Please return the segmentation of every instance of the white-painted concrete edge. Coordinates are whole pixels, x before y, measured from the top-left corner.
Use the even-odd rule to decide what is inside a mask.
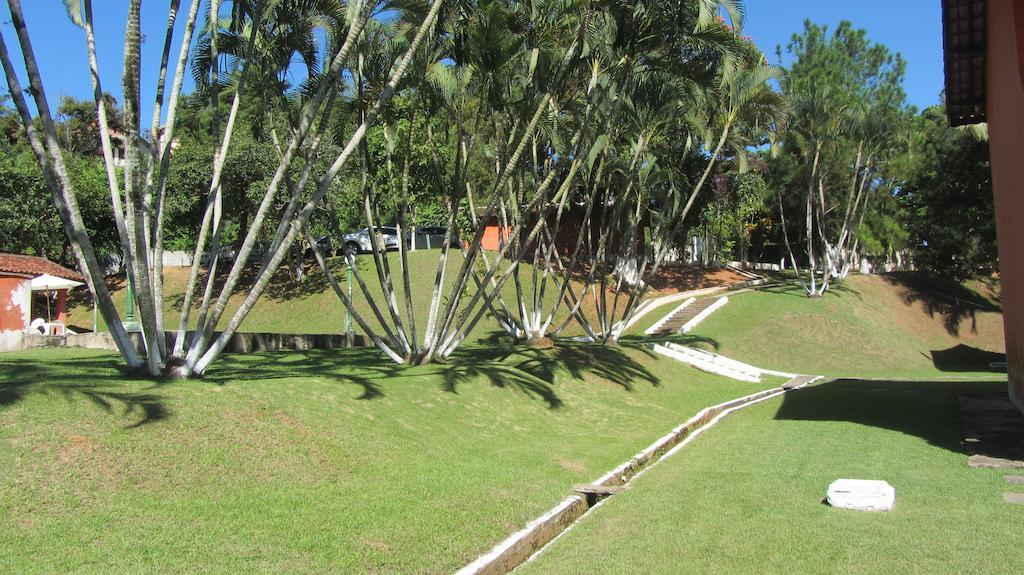
[[[700,357],[699,355],[677,350],[658,344],[650,344],[652,351],[679,361],[697,369],[706,372],[736,380],[754,383],[760,383],[760,376],[741,371],[736,370],[706,358]]]
[[[749,401],[725,410],[705,424],[692,432],[678,444],[652,463],[639,471],[630,479],[631,483],[679,451],[685,446],[691,443],[699,436],[732,413],[768,400],[776,398],[789,392],[801,389],[823,379],[818,377],[800,386],[789,389],[777,388],[775,393]],[[574,528],[582,520],[604,504],[608,500],[606,499],[597,503],[572,524],[539,549],[525,561],[523,565],[530,563],[551,547]],[[675,428],[678,430],[695,421],[699,420],[707,411],[751,397],[755,397],[760,394],[754,394],[743,398],[723,403],[713,407],[704,409],[685,423]],[[674,432],[667,435],[645,450],[641,454],[652,451],[674,434]],[[621,469],[629,465],[632,460],[617,468]],[[612,474],[606,474],[606,478]]]
[[[799,377],[800,374],[796,374],[792,373],[773,370],[766,369],[762,369],[762,374],[767,375],[788,378],[793,379],[791,378]]]
[[[480,572],[514,545],[531,534],[533,530],[544,524],[584,498],[582,495],[574,495],[565,499],[548,512],[528,523],[526,527],[510,536],[487,553],[468,565],[457,571],[455,575],[470,575]]]
[[[641,319],[652,311],[664,305],[692,297],[698,297],[710,295],[721,292],[731,291],[733,285],[711,287],[668,295],[646,301],[641,305],[627,324],[625,329],[628,329],[634,325]]]
[[[763,372],[760,368],[747,364],[707,351],[688,347],[673,343],[667,343],[666,346],[675,351],[694,358],[698,360],[712,363],[721,366],[726,369],[745,374],[760,379]]]
[[[642,475],[647,471],[673,455],[690,443],[721,420],[734,412],[780,396],[792,391],[800,390],[808,386],[821,380],[822,376],[819,376],[799,386],[788,389],[778,388],[777,392],[767,396],[724,410],[705,425],[690,434],[655,462],[638,472],[633,479]]]
[[[728,303],[729,299],[727,295],[717,300],[710,306],[704,310],[684,325],[679,331],[679,333],[684,334],[688,333],[713,313]]]
[[[742,269],[740,262],[731,262],[724,265],[724,267],[749,279],[767,279],[762,276],[747,270]]]
[[[767,375],[787,378],[791,379],[799,376],[800,374],[791,373],[761,368],[732,359],[712,352],[690,348],[673,343],[667,343],[666,346],[678,352],[688,354],[699,355],[707,360],[733,370],[759,377],[763,375]]]
[[[696,297],[691,297],[675,308],[668,314],[659,320],[644,332],[647,335],[652,335],[658,331],[668,322],[670,318],[696,301]]]

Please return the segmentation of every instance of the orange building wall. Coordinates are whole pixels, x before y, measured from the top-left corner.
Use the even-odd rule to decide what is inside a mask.
[[[508,241],[509,235],[513,230],[512,228],[505,228],[503,229],[496,225],[490,225],[485,228],[483,237],[481,241],[481,249],[488,251],[499,251],[504,243]]]
[[[1024,411],[1024,163],[1021,156],[1024,149],[1024,80],[1022,74],[1018,35],[1024,36],[1024,14],[1014,13],[1024,11],[1024,0],[990,0],[988,16],[988,114],[1000,264],[1002,294],[1011,399]]]
[[[19,331],[27,329],[30,311],[31,301],[25,284],[30,280],[22,277],[0,276],[0,332],[9,331]]]
[[[58,290],[56,293],[56,299],[53,319],[57,322],[66,323],[67,319],[67,302],[68,290]]]

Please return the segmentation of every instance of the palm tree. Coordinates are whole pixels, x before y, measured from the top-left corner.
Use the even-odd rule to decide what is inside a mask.
[[[10,93],[24,125],[27,138],[41,168],[55,206],[62,220],[79,267],[84,273],[92,296],[109,327],[116,345],[130,367],[136,369],[143,365],[133,344],[128,338],[111,298],[81,215],[58,141],[46,94],[19,0],[9,0],[8,4],[21,51],[31,90],[39,115],[41,133],[31,115],[13,62],[10,57],[5,38],[0,33],[0,61],[4,69]]]
[[[302,230],[336,178],[364,137],[370,126],[376,123],[382,111],[394,95],[417,49],[432,27],[444,2],[440,0],[435,0],[417,30],[406,51],[395,65],[389,80],[374,105],[350,137],[345,147],[326,172],[318,181],[315,192],[297,213],[286,236],[272,256],[245,299],[218,337],[212,341],[202,354],[191,354],[183,368],[184,373],[195,372],[201,374],[218,357],[267,287],[272,276],[295,240],[302,235]],[[203,334],[198,338],[199,346],[194,345],[194,349],[200,349],[211,339],[213,328],[218,322],[226,307],[227,299],[233,289],[232,276],[237,280],[236,270],[239,266],[239,259],[235,264]],[[254,235],[251,231],[240,251],[239,258],[248,257]]]
[[[729,140],[733,127],[754,108],[776,105],[765,84],[776,73],[763,66],[754,66],[744,58],[745,46],[733,28],[717,20],[718,7],[728,8],[737,29],[743,19],[739,4],[698,2],[671,6],[635,6],[618,2],[610,12],[607,44],[611,52],[609,73],[622,95],[608,108],[610,132],[602,134],[603,149],[588,203],[599,207],[597,239],[592,239],[587,264],[588,276],[578,297],[563,285],[560,293],[569,294],[570,314],[593,338],[614,343],[631,319],[678,232]],[[683,160],[694,153],[707,155],[706,167],[684,196],[680,188],[687,176],[681,171]],[[589,289],[593,297],[599,325],[593,326],[578,312]],[[553,333],[558,333],[568,325],[566,320]],[[666,32],[665,22],[678,23]],[[614,273],[614,288],[608,283]]]
[[[292,136],[280,159],[278,167],[253,217],[228,276],[221,286],[219,295],[209,311],[209,315],[201,318],[194,337],[190,343],[184,364],[177,370],[180,376],[190,375],[194,366],[207,351],[209,342],[218,323],[226,308],[228,299],[234,291],[252,253],[258,235],[280,189],[289,176],[293,164],[300,156],[304,163],[299,189],[310,176],[313,164],[323,139],[312,132],[316,118],[321,117],[320,125],[324,126],[325,121],[323,104],[340,79],[341,73],[363,28],[378,5],[374,2],[353,2],[346,13],[347,29],[345,40],[336,46],[327,71],[324,75],[327,80],[320,83],[315,92],[303,104],[296,127],[292,132]],[[205,230],[201,228],[196,253],[200,254]],[[198,255],[193,264],[193,277],[197,272],[199,261]],[[184,322],[179,332],[178,342],[183,341]],[[269,265],[269,261],[259,275],[263,278]],[[212,293],[212,282],[208,281],[207,293]],[[190,287],[195,280],[190,279]],[[288,217],[287,212],[281,219]],[[218,255],[215,250],[213,259]]]
[[[159,126],[170,46],[165,45],[150,144],[132,140],[123,188],[110,169],[112,205],[124,216],[119,230],[139,292],[150,372],[172,369],[180,376],[204,373],[264,292],[271,277],[300,241],[308,241],[334,290],[364,331],[393,361],[419,363],[446,359],[488,313],[516,339],[535,342],[557,334],[574,321],[593,339],[613,344],[632,317],[719,159],[762,138],[763,127],[777,120],[778,97],[766,86],[776,75],[736,34],[744,16],[738,0],[654,3],[625,0],[500,0],[422,1],[234,0],[223,18],[218,0],[213,0],[192,61],[198,96],[212,111],[212,173],[176,342],[169,354],[162,348],[162,284],[157,259],[161,250],[161,211],[173,124],[162,135]],[[416,324],[408,254],[402,244],[396,271],[375,236],[372,259],[384,300],[376,301],[359,271],[354,275],[378,325],[371,327],[344,293],[310,236],[309,221],[343,168],[356,156],[355,172],[362,181],[362,217],[371,230],[384,223],[385,206],[392,204],[402,236],[414,211],[409,172],[413,130],[396,131],[400,120],[414,126],[419,115],[430,115],[425,127],[438,189],[448,205],[448,236],[439,258],[425,325]],[[259,103],[255,131],[278,149],[279,165],[253,215],[225,280],[216,280],[223,214],[221,180],[243,96]],[[124,81],[129,121],[140,133],[138,0],[131,1]],[[276,212],[277,222],[255,282],[238,311],[223,317],[262,231]],[[449,270],[451,243],[460,217],[472,222],[459,268]],[[85,24],[95,72],[90,5],[68,0],[69,13]],[[507,237],[497,252],[482,251],[483,230],[496,221]],[[375,158],[364,136],[374,124],[384,125],[384,158]],[[189,48],[184,47],[176,69],[168,113],[174,114]],[[326,142],[338,142],[342,149],[324,173],[316,169]],[[200,259],[210,243],[213,256],[200,293]],[[202,292],[194,337],[185,337],[194,303]],[[179,1],[173,0],[166,38],[172,38]],[[288,81],[296,65],[308,79],[296,87]],[[454,157],[445,160],[435,149],[450,141]],[[588,300],[598,312],[594,325],[582,309]],[[193,1],[186,33],[194,26],[199,3]],[[576,227],[568,250],[563,246],[569,224]],[[231,94],[223,121],[220,94]],[[40,137],[43,160],[54,155]],[[697,175],[687,171],[696,161],[704,167]],[[379,182],[386,181],[394,196],[385,196]],[[718,18],[722,10],[730,16],[731,27]],[[867,176],[861,175],[853,187],[864,188]],[[403,106],[391,102],[401,92]]]

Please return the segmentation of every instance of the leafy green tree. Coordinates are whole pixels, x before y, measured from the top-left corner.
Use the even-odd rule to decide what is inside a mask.
[[[910,129],[910,140],[901,170],[903,181],[896,195],[907,216],[905,222],[916,266],[933,272],[960,279],[966,279],[998,270],[998,262],[990,158],[986,131],[982,128],[949,128],[943,107],[935,106],[927,109],[913,119]]]
[[[99,134],[100,130],[98,122],[94,103],[86,100],[79,100],[66,95],[61,98],[57,111],[57,120],[59,124],[57,133],[63,147],[71,153],[92,156],[99,158],[102,154]],[[123,133],[125,126],[114,97],[109,94],[104,94],[104,98],[109,114],[109,125],[111,130]]]
[[[802,232],[809,272],[806,282],[801,278],[808,295],[814,297],[822,295],[833,281],[843,279],[856,262],[856,229],[871,195],[878,192],[881,173],[898,148],[899,127],[905,115],[905,96],[902,85],[905,68],[903,59],[883,45],[871,42],[864,30],[855,29],[850,22],[842,21],[834,32],[807,21],[802,33],[795,35],[785,49],[796,59],[781,83],[790,105],[790,121],[781,141],[783,151],[796,159],[789,163],[789,178],[779,192],[804,198]],[[786,202],[780,198],[780,217],[793,268],[799,270],[785,220]]]
[[[19,149],[6,146],[0,152],[0,252],[31,253],[57,261],[66,262],[66,243],[60,219],[47,194],[43,176],[29,150],[23,147]]]
[[[11,144],[0,142],[0,251],[18,253],[31,253],[68,265],[76,265],[59,215],[53,205],[42,173],[30,149],[22,141]],[[67,158],[68,175],[75,186],[83,223],[99,255],[118,255],[119,247],[107,196],[104,168],[99,158],[69,154]]]

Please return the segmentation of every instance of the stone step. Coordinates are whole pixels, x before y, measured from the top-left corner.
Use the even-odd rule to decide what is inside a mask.
[[[697,301],[673,314],[653,335],[658,336],[669,335],[677,332],[686,324],[710,307],[717,301],[716,298],[707,298]]]

